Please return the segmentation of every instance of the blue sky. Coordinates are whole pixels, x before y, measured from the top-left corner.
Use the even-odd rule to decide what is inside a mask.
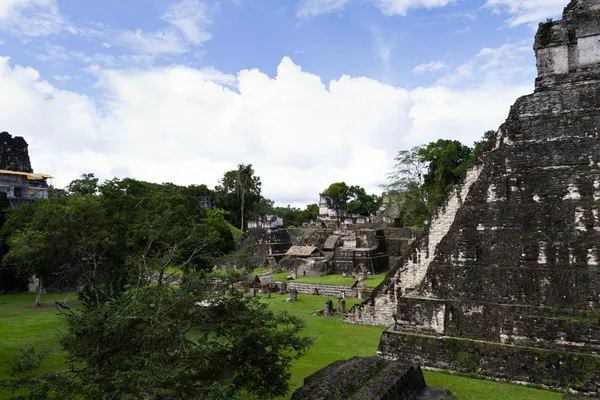
[[[0,77],[0,109],[0,128],[28,140],[34,169],[56,175],[59,187],[82,173],[93,172],[103,178],[126,176],[161,182],[215,184],[224,171],[242,162],[252,162],[263,179],[264,194],[282,204],[302,204],[313,201],[317,193],[333,181],[343,180],[377,191],[398,150],[442,137],[454,138],[470,144],[487,129],[497,129],[517,96],[530,92],[535,78],[535,58],[531,48],[537,23],[549,17],[559,18],[566,0],[147,0],[0,0]]]

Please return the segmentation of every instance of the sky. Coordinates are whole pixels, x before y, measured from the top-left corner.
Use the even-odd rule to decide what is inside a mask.
[[[318,201],[318,194],[333,182],[361,185],[373,193],[380,193],[398,151],[442,138],[473,144],[486,130],[497,129],[518,97],[532,92],[536,74],[533,41],[538,22],[560,18],[566,0],[0,0],[0,130],[26,138],[34,171],[54,175],[54,186],[63,187],[83,173],[95,173],[101,180],[128,177],[154,182],[216,185],[225,172],[241,163],[251,164],[261,179],[263,195],[281,205],[301,206]]]

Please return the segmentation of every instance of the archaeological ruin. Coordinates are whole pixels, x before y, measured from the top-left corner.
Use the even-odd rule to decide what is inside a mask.
[[[421,369],[417,367],[398,362],[390,362],[380,357],[354,357],[348,360],[335,362],[306,378],[304,382],[304,386],[296,390],[291,396],[291,400],[337,400],[341,399],[356,400],[456,400],[452,393],[447,390],[426,385]]]
[[[462,184],[455,188],[445,203],[430,220],[424,232],[392,267],[386,279],[367,300],[347,313],[345,322],[389,326],[381,338],[378,354],[386,359],[407,362],[424,367],[473,373],[491,378],[592,392],[600,391],[600,130],[600,0],[572,0],[567,6],[560,21],[548,21],[539,25],[534,44],[538,73],[534,93],[519,98],[511,108],[507,120],[498,130],[495,147],[480,158],[468,172]]]

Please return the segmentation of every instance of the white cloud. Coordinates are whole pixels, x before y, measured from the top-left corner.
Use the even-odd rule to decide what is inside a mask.
[[[256,69],[240,71],[237,76],[227,75],[213,68],[197,69],[182,66],[142,69],[113,69],[91,68],[97,79],[96,89],[104,93],[99,104],[86,96],[59,89],[42,80],[36,70],[11,65],[6,57],[0,59],[0,130],[24,136],[30,145],[34,170],[54,174],[60,187],[83,172],[94,172],[103,179],[118,175],[159,182],[169,181],[180,184],[203,183],[215,185],[224,172],[241,162],[252,163],[263,182],[263,194],[281,204],[315,202],[318,193],[332,182],[341,180],[361,185],[374,192],[385,179],[397,151],[443,137],[457,139],[469,144],[480,137],[485,130],[497,128],[506,117],[510,106],[518,96],[531,90],[533,78],[514,66],[524,61],[516,56],[503,61],[509,47],[485,50],[447,75],[434,86],[407,91],[366,78],[343,76],[326,84],[317,76],[304,71],[286,56],[277,67],[277,77],[270,77]],[[515,70],[520,78],[515,82],[497,69]]]
[[[431,61],[431,62],[418,65],[411,71],[414,73],[418,73],[431,72],[438,71],[447,67],[443,61]]]
[[[0,28],[9,30],[14,33],[30,37],[45,36],[59,33],[65,30],[74,30],[70,23],[60,14],[55,0],[0,0]]]
[[[447,6],[456,0],[371,0],[375,6],[379,8],[385,16],[402,15],[406,15],[408,10],[412,8],[434,8]]]
[[[179,29],[188,41],[196,44],[200,44],[211,39],[211,34],[207,30],[207,26],[211,24],[210,12],[206,4],[197,0],[183,0],[173,5],[167,10],[163,16],[164,19]]]
[[[61,82],[66,82],[72,79],[71,78],[71,77],[67,75],[56,75],[52,77],[55,80]]]
[[[510,26],[515,26],[523,24],[530,24],[536,26],[539,22],[543,22],[550,17],[560,16],[566,4],[566,0],[487,0],[485,6],[498,13],[506,12],[512,16],[507,21]]]
[[[385,16],[406,15],[407,11],[412,8],[430,8],[443,7],[456,1],[454,0],[370,0],[370,2],[382,12]],[[298,9],[297,14],[298,18],[308,18],[343,10],[352,0],[302,0]]]
[[[161,30],[154,32],[144,32],[139,29],[132,31],[123,31],[117,36],[116,41],[120,44],[126,46],[136,53],[156,55],[165,54],[181,54],[187,52],[188,48],[186,44],[178,34],[170,30]]]
[[[299,7],[297,11],[297,17],[302,18],[309,18],[324,14],[327,14],[335,11],[339,11],[344,9],[349,0],[302,0]]]

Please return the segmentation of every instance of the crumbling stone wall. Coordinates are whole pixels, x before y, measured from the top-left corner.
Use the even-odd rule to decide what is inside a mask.
[[[250,230],[240,238],[239,248],[251,252],[253,256],[253,260],[256,265],[269,265],[268,259],[272,257],[277,261],[283,258],[286,252],[291,246],[291,237],[289,232],[284,229],[270,229],[259,228]]]
[[[510,110],[508,118],[498,131],[496,146],[472,168],[461,188],[461,200],[451,207],[452,197],[440,215],[443,220],[431,224],[422,239],[416,242],[410,255],[372,295],[371,300],[348,315],[347,321],[363,323],[393,322],[382,338],[378,352],[387,358],[407,360],[428,367],[457,370],[517,381],[596,392],[600,389],[599,331],[600,327],[600,127],[600,61],[593,46],[585,45],[589,37],[596,37],[600,32],[600,0],[573,0],[565,9],[562,21],[540,25],[535,45],[539,72],[534,93],[518,99]],[[566,50],[567,60],[560,59]]]
[[[306,378],[304,382],[304,386],[296,390],[291,397],[292,400],[337,400],[341,399],[356,400],[453,400],[457,399],[447,390],[427,386],[420,367],[398,362],[391,362],[379,357],[354,357],[348,360],[335,362]]]
[[[320,296],[325,296],[351,298],[366,298],[370,293],[371,289],[363,289],[359,287],[352,289],[350,286],[336,285],[316,284],[288,281],[286,283],[288,291],[296,288],[298,294],[306,294],[310,295],[317,294]],[[283,282],[277,282],[277,284],[280,288]]]
[[[33,170],[32,169],[28,152],[28,145],[24,138],[19,136],[12,137],[8,132],[0,132],[0,169],[14,171],[28,172],[32,174]]]

